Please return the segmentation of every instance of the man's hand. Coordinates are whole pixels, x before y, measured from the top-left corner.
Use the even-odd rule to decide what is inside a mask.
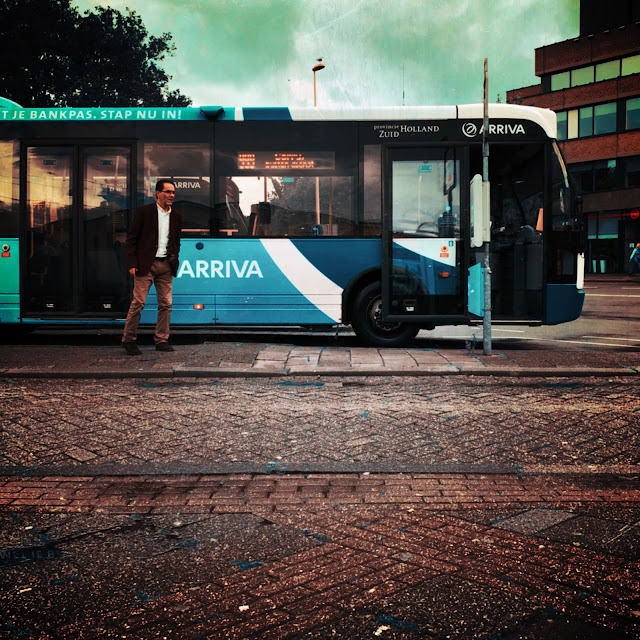
[[[135,268],[131,268],[130,270],[129,268],[129,273],[130,275],[135,276],[136,270]]]

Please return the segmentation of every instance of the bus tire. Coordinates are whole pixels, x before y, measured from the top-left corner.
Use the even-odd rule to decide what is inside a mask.
[[[352,311],[352,327],[357,336],[364,342],[371,346],[393,347],[402,345],[413,339],[419,331],[418,326],[401,323],[386,323],[381,321],[382,305],[382,294],[380,282],[374,282],[361,290],[355,298]]]

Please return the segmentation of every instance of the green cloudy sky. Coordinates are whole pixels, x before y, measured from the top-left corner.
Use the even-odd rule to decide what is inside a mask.
[[[538,83],[534,70],[534,48],[575,37],[579,34],[579,0],[73,0],[81,11],[101,4],[123,11],[129,6],[139,14],[150,33],[159,36],[166,31],[172,32],[177,51],[163,66],[172,77],[171,86],[192,98],[194,105],[255,106],[313,106],[313,63],[321,56],[327,67],[317,74],[318,106],[423,105],[481,102],[484,57],[489,61],[489,95],[492,102],[499,94],[504,102],[506,90]]]

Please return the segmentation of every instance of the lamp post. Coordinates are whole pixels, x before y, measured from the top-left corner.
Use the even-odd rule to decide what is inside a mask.
[[[314,97],[314,107],[318,106],[317,105],[316,81],[316,73],[321,70],[325,68],[325,66],[322,62],[322,58],[318,58],[316,64],[312,67],[313,75]]]
[[[317,107],[316,77],[316,73],[321,70],[325,68],[325,66],[322,62],[322,58],[318,58],[316,64],[312,67],[313,75],[314,97],[314,108]],[[320,209],[319,179],[316,175],[315,181],[315,185],[316,215],[316,225],[320,225],[321,220]]]

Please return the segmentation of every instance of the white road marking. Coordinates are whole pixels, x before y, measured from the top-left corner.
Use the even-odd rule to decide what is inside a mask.
[[[640,298],[640,295],[633,295],[625,294],[627,295],[619,294],[589,294],[588,298],[589,297],[605,297],[626,298]]]
[[[537,337],[519,336],[511,338],[507,336],[494,336],[493,338],[506,340],[511,339],[516,340],[520,340],[561,343],[619,347],[634,346],[632,345],[618,344],[610,342],[594,342],[600,338],[596,336],[583,336],[583,338],[591,338],[591,340],[567,339],[557,339],[541,337]],[[448,335],[437,337],[444,339],[460,339],[469,340],[473,336],[463,335]],[[638,343],[638,340],[630,338],[603,338],[601,339],[628,341],[634,343]],[[478,342],[482,340],[482,336],[475,336]]]
[[[633,343],[639,342],[638,338],[623,338],[607,337],[607,339],[612,340],[635,342]],[[583,338],[600,339],[605,339],[604,337],[600,336],[583,336]]]
[[[572,344],[580,344],[587,345],[621,347],[626,346],[620,344],[600,342],[596,342],[581,340],[558,339],[542,338],[533,338],[525,337],[521,339],[527,340],[547,342],[567,343]]]

